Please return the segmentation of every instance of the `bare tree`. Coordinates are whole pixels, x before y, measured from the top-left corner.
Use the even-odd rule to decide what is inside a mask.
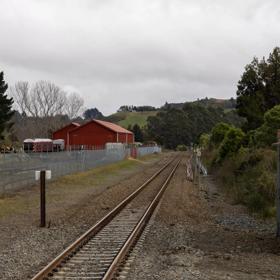
[[[10,88],[10,93],[14,100],[18,110],[22,113],[26,113],[26,114],[30,113],[29,109],[30,105],[29,86],[28,82],[22,81],[15,83],[15,86]]]
[[[52,132],[62,125],[66,124],[73,118],[78,116],[84,103],[83,99],[76,93],[72,93],[68,95],[59,87],[52,82],[44,81],[37,81],[31,88],[27,82],[21,81],[15,84],[15,86],[10,88],[10,93],[14,99],[19,112],[23,114],[15,120],[16,133],[19,140],[32,137],[50,137]]]
[[[30,94],[30,101],[29,99],[30,105],[29,112],[32,116],[37,117],[43,117],[54,116],[58,114],[63,114],[64,107],[66,103],[66,94],[57,86],[53,83],[45,81],[38,81],[32,88]]]
[[[72,93],[68,95],[59,87],[53,83],[48,81],[40,81],[36,82],[34,86],[30,89],[28,82],[21,81],[15,84],[15,86],[11,88],[11,94],[14,98],[16,104],[21,112],[33,117],[46,117],[67,114],[71,120],[71,118],[77,117],[82,107],[84,102],[82,98],[76,93]]]
[[[72,119],[78,117],[84,103],[84,101],[78,94],[73,92],[67,96],[67,101],[65,105],[65,112],[71,120]]]

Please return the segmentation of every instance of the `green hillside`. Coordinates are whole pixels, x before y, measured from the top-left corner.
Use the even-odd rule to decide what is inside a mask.
[[[235,107],[236,100],[232,99],[223,99],[207,98],[189,102],[181,103],[167,103],[159,109],[155,111],[125,111],[118,112],[104,118],[106,120],[120,125],[126,128],[130,125],[138,124],[140,127],[144,127],[147,122],[147,118],[150,116],[155,116],[160,110],[164,110],[170,108],[182,109],[185,104],[195,104],[200,105],[204,107],[208,107],[219,108],[223,109],[225,113],[230,113]],[[131,109],[137,109],[137,107]],[[134,106],[129,106],[132,107]]]
[[[154,116],[156,115],[158,111],[146,111],[142,112],[118,112],[107,117],[106,120],[116,123],[126,128],[130,125],[138,124],[141,128],[142,127],[146,125],[147,118],[150,116]]]

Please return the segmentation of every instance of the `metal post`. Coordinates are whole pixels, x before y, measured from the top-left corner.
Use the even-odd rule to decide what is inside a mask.
[[[277,229],[276,236],[279,237],[280,237],[280,151],[279,142],[277,145],[277,179],[276,196],[276,200],[277,218]]]
[[[194,156],[194,183],[196,186],[197,182],[197,156],[195,151]]]
[[[45,188],[46,172],[45,170],[41,170],[40,173],[40,227],[45,227],[46,225],[46,201],[45,196],[46,196],[45,192]]]
[[[197,177],[198,187],[200,190],[200,156],[197,156]]]

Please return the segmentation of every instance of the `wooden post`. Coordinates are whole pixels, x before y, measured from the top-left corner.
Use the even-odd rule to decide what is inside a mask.
[[[45,227],[46,225],[46,200],[45,198],[46,194],[45,190],[46,172],[47,171],[43,170],[41,171],[40,172],[40,227]]]

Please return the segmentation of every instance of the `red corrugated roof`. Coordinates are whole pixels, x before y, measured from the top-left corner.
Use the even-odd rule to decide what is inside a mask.
[[[80,126],[80,124],[75,122],[70,123],[76,126]]]
[[[122,133],[133,134],[132,132],[120,126],[113,123],[108,122],[99,120],[92,120],[111,130],[118,133]]]
[[[64,129],[72,125],[77,126],[75,127],[79,127],[80,125],[80,124],[73,122],[71,122],[71,123],[53,132],[54,133],[55,133]]]
[[[76,131],[85,126],[93,122],[97,123],[113,131],[118,133],[122,133],[133,134],[132,132],[120,126],[113,123],[112,123],[105,121],[98,120],[94,119],[92,119],[92,120],[71,130],[71,132]]]

